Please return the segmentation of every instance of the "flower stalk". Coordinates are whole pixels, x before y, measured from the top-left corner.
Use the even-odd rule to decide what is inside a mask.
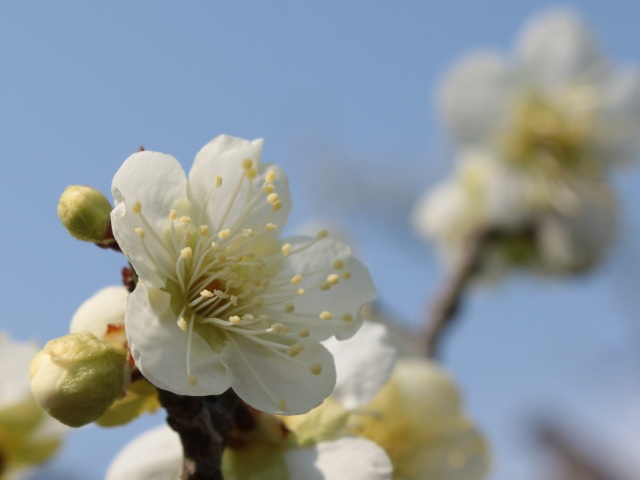
[[[237,404],[237,396],[231,389],[222,395],[194,397],[175,394],[158,388],[160,404],[167,410],[167,422],[170,427],[179,434],[183,448],[184,459],[181,480],[222,480],[222,454],[227,442],[228,435],[234,425],[234,415]]]

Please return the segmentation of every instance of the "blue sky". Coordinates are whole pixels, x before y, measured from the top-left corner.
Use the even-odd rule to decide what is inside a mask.
[[[57,222],[57,198],[68,184],[90,184],[108,193],[113,175],[123,160],[140,146],[173,154],[187,169],[199,148],[219,133],[266,140],[263,159],[279,163],[290,176],[294,204],[290,228],[320,215],[345,222],[370,268],[384,306],[408,323],[417,324],[443,276],[432,250],[415,239],[405,220],[414,198],[450,170],[449,153],[434,101],[434,92],[444,70],[463,53],[489,46],[507,52],[523,20],[553,3],[459,0],[444,2],[404,1],[254,1],[24,2],[0,0],[0,201],[8,221],[0,245],[3,254],[0,327],[19,339],[46,340],[67,333],[68,323],[78,305],[104,285],[118,284],[122,257],[73,240]],[[603,268],[586,278],[563,282],[513,275],[505,285],[474,290],[463,312],[463,322],[448,340],[444,359],[463,387],[469,408],[494,443],[497,462],[494,480],[527,480],[534,477],[526,453],[532,446],[523,433],[530,418],[542,413],[569,411],[568,420],[588,431],[609,427],[613,444],[633,437],[630,419],[617,431],[608,420],[615,399],[617,409],[640,390],[637,344],[638,305],[633,302],[639,253],[632,234],[640,218],[633,208],[640,183],[637,168],[631,166],[619,180],[626,223],[619,245]],[[115,431],[88,427],[73,433],[63,454],[41,478],[51,478],[51,471],[75,472],[81,479],[98,479],[123,441],[164,417],[161,413]],[[607,51],[622,64],[640,64],[638,6],[634,1],[610,3],[592,1],[574,4],[599,34]],[[605,390],[611,393],[608,400],[592,393]]]

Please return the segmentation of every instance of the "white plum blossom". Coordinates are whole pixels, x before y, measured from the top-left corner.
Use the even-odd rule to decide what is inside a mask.
[[[516,42],[515,55],[510,59],[497,52],[487,51],[470,55],[457,63],[443,79],[440,98],[445,121],[457,145],[484,146],[515,167],[529,170],[531,174],[548,177],[550,194],[575,175],[595,180],[613,164],[633,159],[640,148],[640,77],[635,70],[612,68],[591,31],[577,14],[569,10],[552,10],[533,18],[525,27]]]
[[[517,41],[515,55],[510,59],[497,52],[484,52],[471,55],[458,62],[444,78],[440,98],[444,118],[458,151],[456,171],[452,180],[438,186],[419,201],[413,215],[414,226],[421,235],[435,241],[446,258],[455,264],[468,238],[482,228],[498,228],[505,232],[533,231],[534,259],[546,271],[578,271],[592,266],[602,257],[615,238],[618,214],[617,203],[608,184],[608,175],[614,166],[633,159],[640,149],[640,76],[633,70],[614,69],[603,54],[596,39],[580,17],[569,10],[553,10],[535,18],[526,26]],[[491,258],[498,270],[514,261],[511,254],[521,255],[521,244],[499,253]]]
[[[18,480],[37,465],[41,464],[54,455],[61,445],[63,435],[68,429],[46,414],[36,402],[31,392],[29,377],[29,366],[32,359],[39,349],[34,342],[25,343],[12,341],[7,333],[0,332],[0,480]]]
[[[580,271],[590,267],[601,259],[615,240],[618,221],[618,206],[612,191],[603,183],[593,184],[591,189],[583,188],[577,189],[573,198],[574,207],[568,211],[539,206],[535,200],[540,182],[526,173],[515,170],[485,150],[465,149],[459,154],[454,175],[429,191],[417,202],[412,215],[413,226],[422,237],[433,242],[448,265],[455,266],[461,261],[468,239],[482,229],[489,227],[501,229],[503,238],[484,250],[482,278],[498,276],[514,265],[532,268],[541,273],[551,273]]]
[[[111,216],[114,237],[141,279],[128,300],[125,327],[131,353],[139,370],[155,386],[182,395],[217,395],[231,387],[246,403],[263,412],[290,414],[303,413],[320,404],[331,392],[335,384],[335,369],[332,356],[320,342],[334,336],[341,341],[352,336],[361,325],[360,307],[376,295],[367,269],[341,244],[326,237],[324,230],[315,237],[298,236],[279,239],[290,209],[288,182],[284,172],[275,165],[260,163],[262,140],[249,141],[223,135],[208,143],[196,156],[188,178],[175,158],[161,153],[145,151],[130,156],[115,175],[112,188],[116,204]]]

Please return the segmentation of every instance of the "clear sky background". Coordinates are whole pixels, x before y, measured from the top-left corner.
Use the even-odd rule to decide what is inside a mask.
[[[413,235],[406,221],[411,205],[423,190],[450,172],[449,147],[439,122],[434,97],[440,76],[461,54],[487,46],[509,52],[518,29],[530,15],[554,4],[526,0],[368,1],[160,1],[63,2],[0,0],[0,202],[6,223],[0,242],[2,258],[0,329],[10,331],[14,338],[46,340],[66,334],[71,316],[79,304],[103,286],[118,284],[123,257],[72,239],[58,223],[55,205],[68,184],[89,184],[107,192],[117,167],[140,146],[174,155],[188,169],[197,150],[219,133],[266,140],[262,159],[279,163],[289,174],[294,205],[289,228],[319,216],[344,221],[377,283],[381,303],[402,321],[416,326],[444,276],[432,250]],[[638,291],[640,276],[638,193],[640,174],[634,165],[618,177],[626,222],[617,248],[599,270],[584,278],[558,282],[514,274],[503,284],[474,291],[465,307],[460,325],[446,341],[444,360],[463,388],[467,405],[493,444],[497,461],[492,480],[537,480],[546,476],[529,429],[537,417],[560,419],[588,447],[593,445],[601,459],[632,475],[640,466],[640,317]],[[66,449],[38,478],[101,479],[110,460],[128,438],[164,419],[162,411],[121,429],[105,430],[90,426],[69,434]],[[640,65],[639,5],[632,1],[574,3],[573,7],[587,18],[616,62]]]

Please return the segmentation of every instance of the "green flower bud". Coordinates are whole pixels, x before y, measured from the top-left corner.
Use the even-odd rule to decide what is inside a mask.
[[[112,208],[107,198],[97,189],[87,186],[74,185],[66,188],[60,198],[57,211],[61,222],[70,234],[77,239],[94,243],[103,243],[110,232],[110,213]]]
[[[93,421],[101,416],[121,394],[126,387],[126,357],[115,350],[108,343],[97,339],[92,333],[80,332],[49,341],[42,350],[33,359],[30,366],[31,388],[37,403],[52,416],[68,426],[78,427]]]

